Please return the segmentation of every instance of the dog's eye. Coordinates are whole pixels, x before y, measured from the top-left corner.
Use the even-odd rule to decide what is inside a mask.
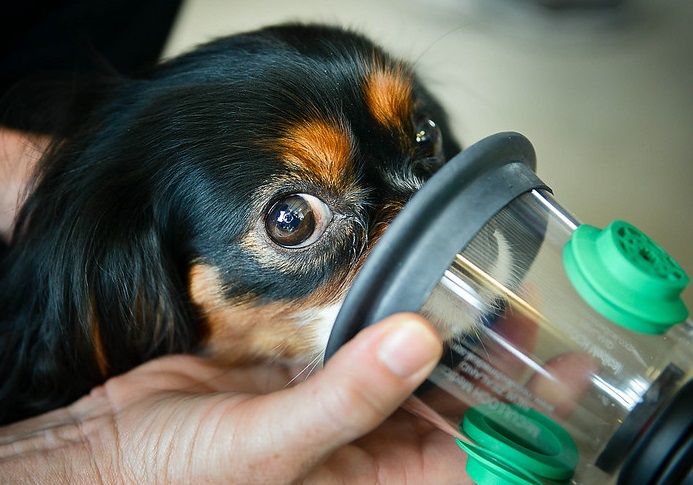
[[[308,194],[294,194],[282,198],[273,205],[267,214],[265,222],[266,231],[273,241],[286,248],[300,248],[305,247],[316,242],[325,231],[332,219],[332,213],[328,206],[321,200]]]
[[[442,154],[442,138],[440,130],[436,123],[427,116],[423,115],[418,117],[415,121],[415,139],[420,151],[423,156],[430,157],[436,157]]]

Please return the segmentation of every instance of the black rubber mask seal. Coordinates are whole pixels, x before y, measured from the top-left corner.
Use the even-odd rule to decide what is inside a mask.
[[[411,199],[390,225],[373,249],[347,295],[331,333],[325,353],[325,361],[362,329],[390,315],[401,312],[418,312],[426,301],[457,253],[461,252],[486,223],[505,206],[521,195],[535,189],[549,190],[534,172],[536,165],[535,151],[528,139],[517,133],[508,132],[490,136],[473,145],[454,157],[431,178]]]

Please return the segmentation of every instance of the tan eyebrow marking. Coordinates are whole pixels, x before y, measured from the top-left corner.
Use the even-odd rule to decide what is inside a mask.
[[[369,110],[377,123],[384,127],[401,131],[404,125],[409,119],[412,102],[412,74],[401,64],[387,67],[377,67],[366,77],[364,85],[364,96]]]
[[[308,120],[290,124],[285,127],[276,141],[281,158],[290,165],[316,177],[321,181],[335,187],[342,186],[350,181],[351,176],[349,168],[354,156],[354,143],[352,135],[348,128],[339,124],[322,120]]]

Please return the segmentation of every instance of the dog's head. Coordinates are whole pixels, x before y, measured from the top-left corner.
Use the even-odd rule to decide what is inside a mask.
[[[440,107],[424,89],[409,65],[394,59],[363,38],[340,30],[311,27],[282,27],[224,41],[214,46],[219,53],[228,52],[231,73],[222,74],[204,100],[194,93],[196,106],[205,103],[211,119],[204,121],[204,142],[195,140],[190,143],[215,145],[200,161],[195,175],[204,179],[204,185],[194,178],[181,183],[184,191],[196,186],[202,201],[192,207],[199,211],[189,231],[195,244],[188,275],[191,298],[202,316],[204,349],[215,356],[230,360],[249,356],[303,358],[323,351],[339,306],[359,266],[386,225],[424,181],[445,162],[445,154],[457,150]],[[189,139],[196,128],[181,126]]]
[[[88,116],[81,132],[60,142],[48,158],[16,229],[13,261],[31,256],[35,262],[15,264],[8,273],[17,281],[31,272],[40,274],[4,300],[31,297],[33,309],[40,308],[43,331],[35,330],[33,349],[53,352],[52,358],[80,355],[75,367],[104,376],[127,369],[150,357],[167,352],[198,351],[232,364],[258,359],[311,359],[323,351],[339,305],[363,260],[388,223],[414,193],[459,148],[450,133],[444,113],[408,64],[392,57],[362,36],[333,27],[286,25],[221,39],[161,65],[143,79],[121,81],[112,87],[102,105]],[[72,351],[52,349],[57,339],[71,339]]]

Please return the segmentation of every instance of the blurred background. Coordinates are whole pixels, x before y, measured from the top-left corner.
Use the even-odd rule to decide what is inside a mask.
[[[631,222],[653,238],[693,276],[693,28],[693,2],[686,0],[288,0],[278,1],[186,0],[165,51],[165,57],[178,54],[215,37],[285,21],[320,21],[355,28],[373,38],[394,53],[415,63],[420,75],[443,102],[451,117],[454,130],[466,146],[488,135],[505,130],[520,131],[532,141],[538,154],[538,175],[552,188],[558,199],[582,221],[601,227],[618,218]],[[687,305],[693,310],[693,288],[683,294]]]

